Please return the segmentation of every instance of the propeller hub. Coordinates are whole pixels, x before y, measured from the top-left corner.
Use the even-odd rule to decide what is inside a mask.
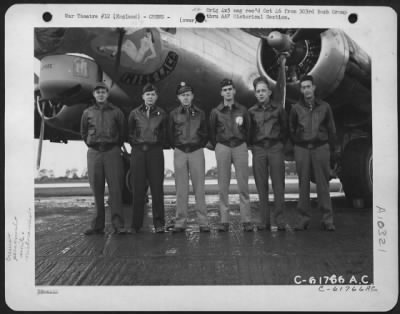
[[[281,33],[277,31],[273,31],[268,35],[267,40],[269,46],[275,49],[279,52],[290,52],[293,46],[293,42],[290,37],[289,35]]]
[[[261,40],[258,51],[257,62],[261,73],[273,81],[277,79],[279,71],[279,55],[286,52],[290,54],[286,59],[287,73],[286,77],[288,83],[294,83],[298,82],[299,78],[305,74],[309,73],[314,67],[320,55],[321,47],[321,38],[316,36],[311,39],[305,38],[305,32],[301,32],[289,33],[289,29],[286,33],[278,30],[274,30],[268,34],[265,40]]]

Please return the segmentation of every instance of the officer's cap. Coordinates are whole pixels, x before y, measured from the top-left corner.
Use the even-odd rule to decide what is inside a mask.
[[[103,82],[97,82],[94,87],[93,90],[94,91],[98,89],[107,89],[105,90],[109,91],[109,89],[107,85]]]
[[[193,88],[185,82],[181,82],[177,87],[176,92],[177,95],[179,95],[189,91],[193,92]]]
[[[226,86],[229,86],[230,85],[234,87],[234,83],[233,82],[231,79],[224,78],[220,83],[220,87],[222,88]]]
[[[143,87],[142,91],[142,95],[147,92],[155,91],[157,93],[158,91],[155,85],[151,84],[152,83],[148,83]]]

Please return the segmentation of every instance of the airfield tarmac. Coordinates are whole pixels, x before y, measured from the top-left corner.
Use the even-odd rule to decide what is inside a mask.
[[[153,233],[151,206],[151,198],[146,210],[144,226],[140,233],[129,235],[112,235],[109,217],[110,211],[106,209],[106,231],[104,235],[85,236],[81,233],[88,228],[95,212],[93,196],[59,196],[40,196],[35,191],[35,277],[37,286],[103,285],[293,285],[299,277],[307,280],[312,276],[317,279],[326,276],[343,276],[347,281],[353,276],[358,280],[365,275],[370,285],[373,281],[373,240],[372,208],[356,209],[349,207],[343,193],[337,192],[332,197],[337,232],[327,232],[320,229],[321,214],[317,207],[317,202],[314,194],[312,199],[313,215],[309,230],[300,232],[289,231],[273,233],[269,231],[243,232],[240,227],[239,199],[237,194],[230,194],[231,210],[230,221],[231,225],[228,233],[219,233],[212,229],[210,233],[199,233],[195,220],[194,197],[190,195],[189,218],[188,228],[185,233],[175,234],[168,232],[161,234]],[[216,192],[206,194],[208,215],[212,227],[219,221],[218,198]],[[167,225],[174,219],[176,200],[172,193],[165,195],[165,214]],[[297,196],[287,198],[286,207],[289,224],[294,225],[295,221],[294,216]],[[125,222],[129,224],[131,213],[131,206],[124,206]],[[258,204],[258,194],[251,194],[251,203],[252,211]]]

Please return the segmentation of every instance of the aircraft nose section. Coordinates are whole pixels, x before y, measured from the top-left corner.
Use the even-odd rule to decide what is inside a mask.
[[[39,87],[42,98],[67,105],[72,105],[91,98],[93,87],[100,79],[102,74],[98,66],[95,61],[81,55],[68,54],[64,55],[50,55],[41,59]]]

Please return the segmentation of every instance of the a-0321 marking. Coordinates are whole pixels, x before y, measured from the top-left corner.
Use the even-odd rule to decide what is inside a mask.
[[[386,213],[386,209],[382,207],[378,206],[376,206],[378,210],[377,222],[378,244],[379,246],[378,251],[385,252],[387,252],[385,248],[386,246],[387,233],[387,229],[385,228],[384,215]]]

